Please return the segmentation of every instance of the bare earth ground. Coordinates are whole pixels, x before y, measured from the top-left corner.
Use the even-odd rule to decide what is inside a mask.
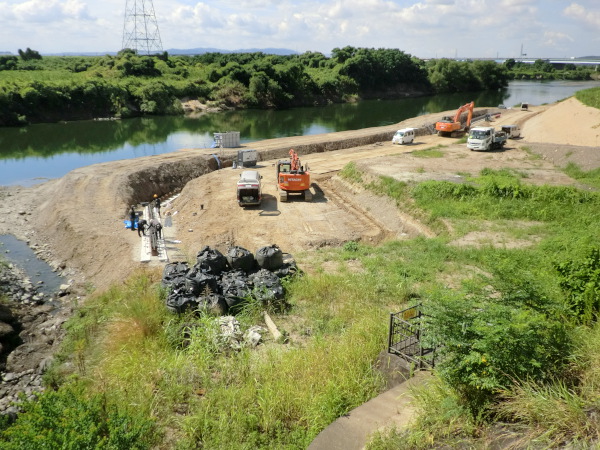
[[[254,251],[261,246],[274,243],[291,253],[357,240],[376,243],[389,238],[406,238],[417,234],[434,235],[431,230],[395,207],[390,201],[357,189],[335,177],[336,172],[351,160],[374,175],[387,175],[405,181],[432,179],[459,180],[467,174],[476,174],[483,168],[513,168],[528,173],[527,182],[539,184],[575,184],[558,169],[572,161],[586,171],[600,166],[600,150],[597,145],[600,128],[600,111],[586,106],[572,98],[556,104],[530,107],[529,111],[496,110],[502,114],[490,123],[495,126],[512,123],[521,124],[523,139],[510,140],[503,151],[471,152],[453,139],[429,135],[418,136],[413,145],[393,146],[389,139],[342,150],[326,151],[340,137],[357,140],[370,135],[385,133],[389,135],[398,127],[413,126],[418,127],[436,122],[444,113],[414,118],[392,126],[321,135],[267,140],[252,145],[266,160],[260,161],[258,169],[263,176],[265,199],[259,208],[239,208],[235,198],[235,183],[241,171],[228,168],[212,171],[210,165],[215,163],[208,149],[184,150],[168,154],[94,165],[75,170],[63,177],[31,188],[0,188],[0,234],[11,233],[34,244],[46,244],[44,257],[67,268],[75,283],[90,285],[103,289],[112,283],[121,281],[139,266],[139,239],[137,234],[125,229],[123,223],[128,204],[149,200],[156,190],[166,198],[165,184],[173,191],[184,170],[191,181],[181,187],[180,195],[162,210],[175,212],[172,228],[165,228],[171,259],[192,258],[206,244],[225,250],[230,245],[240,245]],[[273,149],[301,148],[305,144],[325,143],[321,152],[301,156],[302,162],[311,168],[315,198],[310,203],[299,200],[282,203],[277,201],[273,163],[283,155]],[[411,152],[444,144],[444,158],[417,158]]]

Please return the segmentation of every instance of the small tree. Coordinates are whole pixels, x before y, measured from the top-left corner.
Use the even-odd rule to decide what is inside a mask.
[[[25,51],[24,51],[20,49],[18,51],[19,55],[23,61],[36,60],[40,60],[43,58],[42,57],[38,51],[33,50],[28,47]]]

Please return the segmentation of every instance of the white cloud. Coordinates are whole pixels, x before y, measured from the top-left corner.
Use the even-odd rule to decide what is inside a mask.
[[[600,28],[600,10],[593,10],[589,7],[587,8],[577,3],[572,3],[563,11],[564,15],[576,21],[592,27],[595,27],[597,32]]]
[[[313,50],[328,53],[335,47],[345,46],[398,48],[419,57],[448,56],[517,56],[522,42],[529,55],[549,56],[548,52],[558,51],[571,55],[596,53],[600,15],[596,0],[576,0],[571,3],[558,0],[227,0],[153,0],[164,49],[210,47],[226,49],[281,47],[298,51]],[[75,51],[117,51],[120,47],[125,0],[0,0],[0,50],[15,50],[27,46],[43,52]]]
[[[563,43],[574,42],[574,39],[570,36],[566,34],[561,32],[548,31],[544,33],[543,40],[545,45],[552,47],[559,46],[563,44]]]
[[[88,13],[86,4],[78,0],[68,0],[64,1],[52,0],[30,0],[14,4],[4,3],[0,3],[0,20],[14,20],[25,23],[39,23],[56,22],[67,19],[87,20],[91,19]]]

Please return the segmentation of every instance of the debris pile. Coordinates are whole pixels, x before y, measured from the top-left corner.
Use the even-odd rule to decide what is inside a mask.
[[[257,249],[256,257],[248,250],[238,246],[230,247],[225,255],[207,245],[197,253],[196,263],[192,266],[184,262],[176,262],[167,264],[164,269],[162,283],[168,290],[166,305],[169,310],[175,313],[183,313],[187,311],[198,311],[220,316],[237,312],[242,305],[250,299],[255,299],[266,305],[284,306],[284,289],[280,278],[296,275],[297,271],[295,261],[289,255],[286,256],[276,244]]]

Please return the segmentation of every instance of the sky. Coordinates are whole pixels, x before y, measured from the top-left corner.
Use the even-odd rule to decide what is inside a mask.
[[[126,5],[153,6],[163,49],[216,48],[226,50],[257,48],[286,48],[297,52],[316,51],[329,55],[333,48],[348,46],[374,48],[396,48],[419,58],[519,58],[521,54],[540,58],[600,55],[600,0],[334,0],[221,0],[215,1],[169,0],[0,0],[0,52],[17,53],[18,49],[30,48],[43,54],[60,53],[116,52],[122,48]]]

